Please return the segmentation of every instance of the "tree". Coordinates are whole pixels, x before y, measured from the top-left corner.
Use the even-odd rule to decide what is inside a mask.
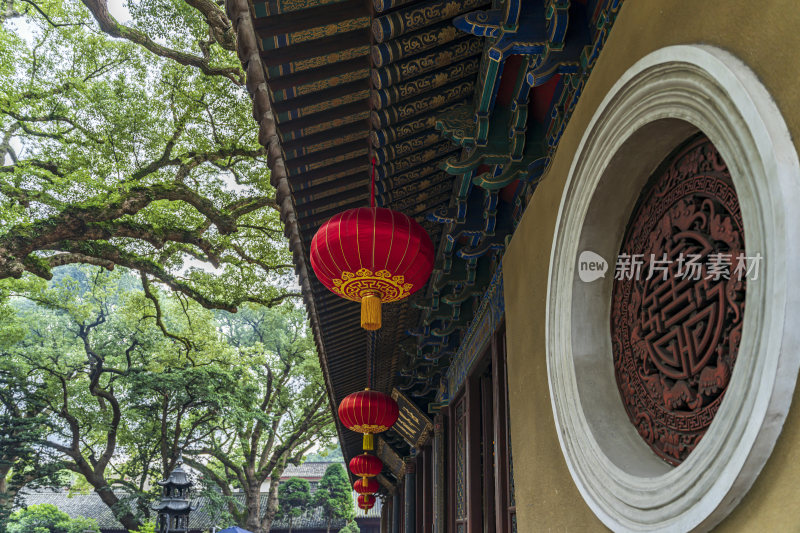
[[[344,462],[344,459],[341,448],[338,441],[334,441],[331,445],[326,448],[313,453],[307,454],[305,458],[305,462]]]
[[[354,519],[355,513],[352,495],[352,490],[343,466],[337,463],[329,466],[320,481],[313,499],[313,505],[322,508],[322,515],[326,520],[328,533],[330,532],[332,520],[343,519],[349,521]]]
[[[185,462],[201,471],[204,487],[214,489],[215,501],[226,504],[228,514],[252,530],[267,531],[278,509],[278,482],[287,464],[299,464],[312,444],[326,445],[333,438],[334,429],[319,365],[303,312],[291,305],[268,308],[247,303],[236,316],[222,311],[215,314],[178,294],[160,292],[143,278],[120,268],[111,273],[96,267],[65,266],[55,270],[53,280],[47,283],[32,277],[0,283],[0,292],[13,302],[13,311],[0,325],[0,338],[10,339],[0,347],[0,373],[11,370],[27,378],[26,403],[45,406],[46,426],[40,431],[38,448],[55,453],[54,462],[73,472],[97,493],[124,526],[134,531],[149,514],[149,504],[157,495],[152,483],[171,472],[179,452],[185,452]],[[271,485],[266,513],[261,507],[260,489],[268,479]],[[244,490],[247,504],[242,510],[233,496],[234,487]]]
[[[278,491],[279,516],[288,519],[289,525],[289,533],[291,533],[293,528],[293,520],[303,514],[308,510],[311,496],[310,493],[310,484],[307,480],[295,477],[293,477],[288,480],[280,484]]]
[[[20,278],[25,272],[49,280],[56,266],[83,262],[111,269],[118,265],[134,269],[207,307],[233,311],[245,300],[272,306],[297,294],[278,281],[291,272],[290,255],[283,235],[273,189],[267,180],[266,150],[259,144],[243,74],[235,52],[236,42],[230,21],[219,4],[206,0],[147,0],[129,4],[131,21],[123,24],[110,14],[105,0],[4,0],[0,22],[0,278]]]
[[[256,533],[267,533],[278,511],[278,489],[280,478],[288,464],[300,465],[306,452],[315,444],[327,445],[335,434],[324,382],[303,310],[287,305],[274,308],[244,305],[236,314],[217,312],[217,320],[228,343],[236,349],[237,358],[248,362],[236,391],[238,399],[225,408],[221,417],[219,430],[208,438],[207,445],[186,451],[185,462],[216,483],[221,493],[228,497],[230,513],[241,526]],[[240,509],[233,498],[231,479],[245,495],[245,509]],[[261,490],[269,482],[267,510],[261,508]]]
[[[220,403],[232,404],[227,391],[236,388],[240,368],[216,331],[212,314],[198,305],[185,302],[151,300],[130,272],[120,271],[109,273],[97,268],[64,267],[48,285],[34,279],[7,284],[17,306],[15,318],[3,324],[2,329],[22,327],[27,333],[15,343],[10,343],[0,357],[0,369],[12,369],[28,377],[31,385],[25,393],[28,403],[46,405],[43,413],[48,415],[47,437],[41,443],[59,456],[59,463],[86,481],[126,528],[134,530],[149,513],[148,499],[155,497],[153,489],[146,490],[148,483],[164,477],[173,468],[180,449],[200,443],[215,428],[214,417],[222,411]],[[124,489],[128,497],[121,497],[117,490]]]
[[[97,522],[93,519],[82,517],[73,519],[53,505],[47,504],[31,505],[12,514],[7,527],[7,533],[73,533],[100,532]]]
[[[353,521],[347,523],[339,532],[340,533],[360,533],[360,528],[357,523],[353,520]]]
[[[35,485],[59,485],[63,481],[60,472],[62,465],[52,459],[42,445],[47,431],[47,420],[44,412],[46,405],[29,392],[32,387],[22,369],[6,362],[0,365],[0,531],[2,531],[20,490],[24,487],[31,487]],[[9,313],[4,313],[7,319]]]

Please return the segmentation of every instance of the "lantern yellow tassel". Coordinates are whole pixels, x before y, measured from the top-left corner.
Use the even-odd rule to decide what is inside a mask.
[[[361,298],[361,328],[371,331],[376,330],[381,328],[381,301],[378,294],[372,293]]]
[[[363,449],[366,451],[370,451],[374,449],[374,441],[373,434],[369,433],[365,433],[363,436]]]

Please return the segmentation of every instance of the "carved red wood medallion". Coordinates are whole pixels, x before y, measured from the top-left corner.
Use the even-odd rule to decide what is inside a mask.
[[[744,253],[744,231],[738,199],[726,165],[706,136],[694,139],[671,155],[654,175],[642,194],[629,222],[618,260],[612,298],[611,321],[612,346],[616,379],[628,415],[642,437],[658,456],[674,466],[680,464],[700,441],[720,406],[735,362],[741,336],[745,291],[745,279],[734,272],[740,254]],[[641,256],[641,267],[638,277],[635,268],[624,268],[627,263],[634,265]],[[727,260],[729,275],[724,275]]]

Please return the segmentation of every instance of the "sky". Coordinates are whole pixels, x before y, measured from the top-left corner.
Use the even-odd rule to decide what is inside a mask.
[[[120,0],[108,0],[107,4],[109,12],[112,16],[120,22],[124,23],[130,21],[131,17],[127,6],[127,2]]]

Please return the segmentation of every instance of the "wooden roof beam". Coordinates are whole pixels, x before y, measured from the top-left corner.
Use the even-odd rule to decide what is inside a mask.
[[[298,205],[303,204],[306,202],[330,196],[346,190],[352,191],[355,186],[362,185],[367,188],[369,181],[369,174],[365,172],[358,172],[358,173],[339,178],[332,182],[300,191],[294,194],[295,200]]]
[[[352,19],[370,15],[367,3],[363,0],[347,0],[343,2],[326,5],[253,19],[253,26],[258,36],[263,39],[277,35],[289,34],[332,24]]]
[[[323,163],[330,159],[363,150],[367,146],[365,139],[358,140],[343,144],[292,159],[287,158],[286,165],[290,173],[294,174],[299,168],[316,163]],[[362,155],[357,157],[363,157],[363,152]],[[335,162],[330,163],[335,165]]]
[[[278,123],[278,129],[284,136],[291,132],[303,129],[311,126],[336,120],[342,118],[350,117],[353,115],[370,109],[369,101],[366,97],[365,99],[320,112],[311,114],[300,118],[284,122]]]
[[[366,69],[368,74],[370,65],[369,56],[365,55],[348,60],[329,64],[321,67],[304,70],[294,73],[276,77],[269,78],[268,85],[273,92],[317,82],[359,70]]]
[[[303,218],[300,226],[302,230],[309,228],[317,228],[320,224],[322,222],[326,220],[335,214],[351,208],[360,207],[366,207],[362,199],[358,199],[357,201],[340,206],[331,206],[330,209],[324,210],[301,218]]]
[[[273,103],[273,108],[276,112],[280,113],[303,108],[309,106],[334,100],[358,91],[364,91],[369,89],[369,83],[366,77],[355,81],[339,85],[316,92],[290,99],[288,99]]]
[[[339,139],[355,133],[364,132],[366,137],[366,134],[369,130],[369,126],[366,120],[363,122],[355,122],[346,125],[296,139],[282,142],[283,149],[287,154],[299,150],[309,148],[332,139]]]
[[[365,28],[319,39],[260,52],[262,63],[267,67],[272,67],[325,55],[343,51],[370,44],[370,28]]]
[[[302,194],[302,191],[316,188],[324,184],[339,180],[341,178],[331,178],[330,176],[347,172],[351,172],[355,173],[369,167],[369,161],[365,158],[359,157],[351,159],[320,169],[305,172],[289,178],[290,183],[292,186],[293,194]],[[309,183],[313,185],[306,185]]]
[[[335,204],[349,199],[362,198],[365,196],[369,199],[369,190],[366,181],[364,184],[364,191],[360,194],[354,195],[353,190],[349,190],[336,194],[304,203],[298,203],[297,208],[298,212],[312,211],[319,208],[324,207],[330,204]]]

